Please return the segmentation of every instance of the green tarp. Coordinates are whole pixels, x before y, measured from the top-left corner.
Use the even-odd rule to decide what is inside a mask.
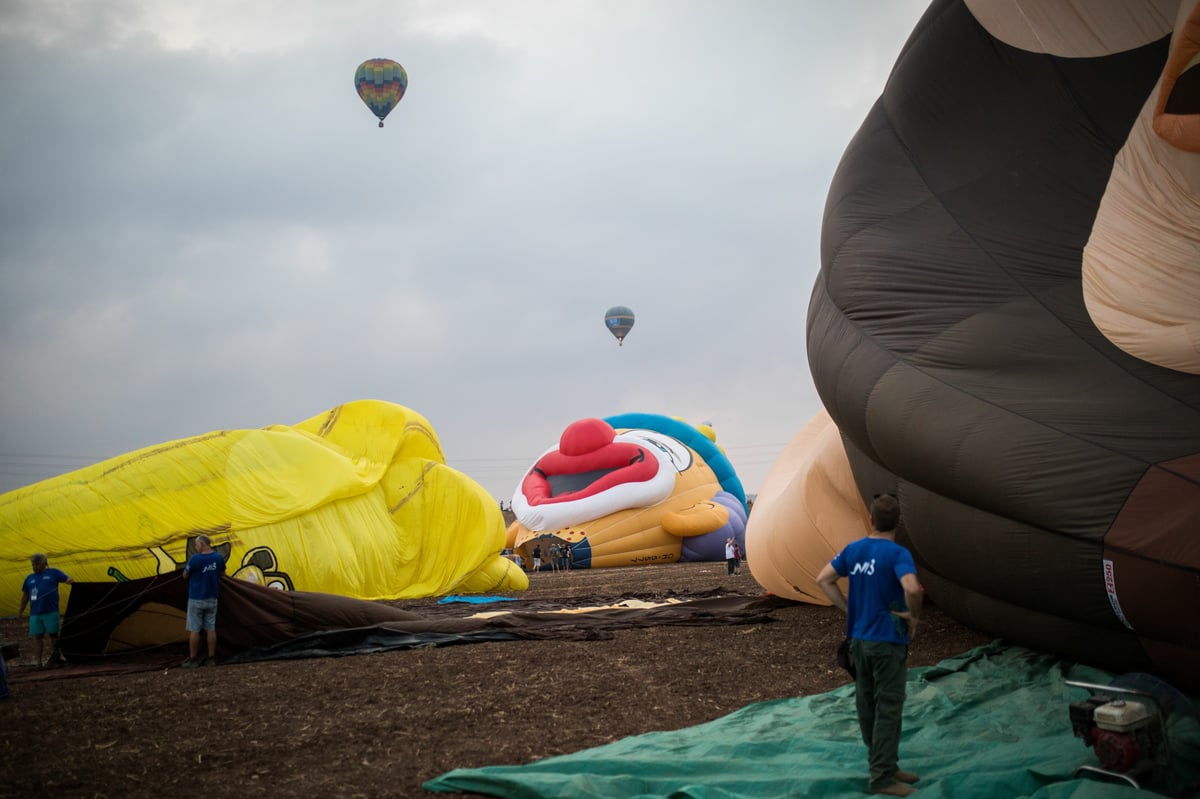
[[[424,784],[428,791],[471,792],[510,799],[778,799],[785,797],[824,799],[864,796],[867,785],[866,749],[859,736],[852,684],[822,695],[758,703],[700,726],[627,738],[608,745],[523,765],[454,770]],[[1068,706],[1089,696],[1088,690],[1065,684],[1068,680],[1109,686],[1114,675],[997,641],[931,667],[910,670],[900,765],[921,775],[918,799],[1020,799],[1146,799],[1150,795],[1118,780],[1075,772],[1080,765],[1098,765],[1095,754],[1072,731]],[[1162,773],[1160,789],[1174,796],[1200,796],[1200,732],[1192,700],[1178,694],[1182,703],[1169,717],[1170,770]]]

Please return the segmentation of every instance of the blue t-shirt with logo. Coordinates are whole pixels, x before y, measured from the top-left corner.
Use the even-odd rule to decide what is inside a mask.
[[[907,621],[891,614],[891,610],[906,611],[907,603],[900,578],[907,574],[916,574],[914,561],[908,550],[891,540],[866,537],[847,545],[831,562],[838,575],[849,578],[847,633],[849,637],[864,640],[909,644]]]
[[[68,580],[69,576],[57,568],[47,568],[39,573],[32,573],[25,578],[22,591],[30,596],[30,615],[36,615],[60,612],[60,607],[58,585]]]
[[[207,553],[198,553],[191,556],[186,567],[189,582],[188,589],[188,598],[197,600],[218,598],[219,594],[220,576],[225,570],[225,562],[221,555],[215,551]]]

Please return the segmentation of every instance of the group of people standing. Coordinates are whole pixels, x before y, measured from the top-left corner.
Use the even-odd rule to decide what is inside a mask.
[[[181,665],[188,667],[215,665],[217,644],[216,622],[221,575],[225,573],[225,559],[211,547],[211,539],[206,535],[199,535],[193,541],[195,553],[190,556],[182,572],[182,577],[188,581],[188,595],[186,628],[189,640],[189,656]],[[30,558],[32,572],[23,581],[18,617],[24,616],[27,606],[29,610],[29,635],[33,639],[36,667],[40,669],[65,663],[58,646],[61,621],[60,584],[73,584],[73,579],[63,571],[49,566],[47,554],[37,553]],[[201,659],[202,638],[207,656]]]
[[[554,542],[548,548],[546,563],[550,564],[552,571],[570,571],[574,561],[574,552],[571,546],[565,542]],[[541,544],[536,542],[531,553],[532,563],[532,571],[541,571],[544,564]]]

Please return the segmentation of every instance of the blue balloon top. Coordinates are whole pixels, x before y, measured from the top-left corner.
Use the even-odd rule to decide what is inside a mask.
[[[695,427],[685,422],[658,414],[640,413],[628,413],[603,418],[613,429],[646,429],[674,437],[688,446],[703,458],[713,471],[723,490],[732,495],[746,508],[746,498],[744,488],[731,463],[718,446]]]

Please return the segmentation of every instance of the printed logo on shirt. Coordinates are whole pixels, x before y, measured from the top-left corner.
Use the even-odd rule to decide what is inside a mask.
[[[852,575],[860,574],[871,575],[875,574],[875,559],[871,559],[871,560],[858,563],[855,564],[850,573]]]

